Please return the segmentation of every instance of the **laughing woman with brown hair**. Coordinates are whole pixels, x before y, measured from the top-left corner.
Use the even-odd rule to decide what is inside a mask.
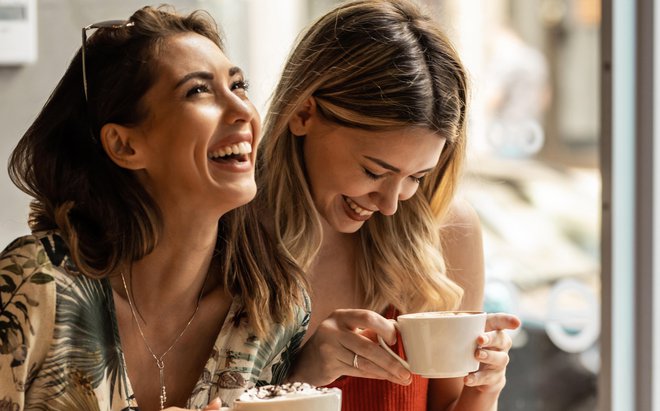
[[[261,120],[248,98],[245,74],[226,57],[215,25],[203,12],[180,16],[166,8],[144,7],[125,21],[106,21],[83,28],[83,44],[44,108],[13,151],[8,171],[16,185],[32,197],[30,226],[33,234],[15,240],[0,255],[0,401],[2,409],[105,410],[152,410],[175,407],[216,409],[233,401],[247,386],[278,381],[287,373],[288,359],[302,337],[308,321],[308,304],[297,265],[280,253],[258,229],[248,231],[240,222],[245,217],[240,207],[255,196],[254,167]],[[89,29],[96,31],[86,40]]]

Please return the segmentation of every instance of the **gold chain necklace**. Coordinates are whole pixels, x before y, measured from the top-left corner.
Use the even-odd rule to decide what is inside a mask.
[[[148,343],[138,320],[132,300],[131,296],[128,290],[123,271],[120,274],[122,281],[123,287],[126,293],[132,316],[136,323],[142,339],[146,347],[156,362],[157,368],[159,369],[160,387],[160,409],[164,410],[167,397],[164,376],[165,365],[164,358],[174,347],[193,321],[198,311],[207,279],[208,279],[208,271],[198,297],[195,310],[183,329],[164,353],[159,356],[155,354]]]

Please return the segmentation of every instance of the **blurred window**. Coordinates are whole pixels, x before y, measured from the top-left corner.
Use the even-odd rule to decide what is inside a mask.
[[[485,306],[487,311],[507,311],[517,313],[523,320],[523,328],[515,334],[507,376],[508,383],[499,403],[500,409],[511,411],[595,410],[597,401],[597,383],[600,367],[599,344],[600,330],[600,214],[601,184],[598,164],[599,134],[599,56],[600,2],[596,0],[426,0],[427,4],[451,34],[472,76],[472,109],[469,129],[468,170],[462,193],[478,211],[483,224],[487,282]]]

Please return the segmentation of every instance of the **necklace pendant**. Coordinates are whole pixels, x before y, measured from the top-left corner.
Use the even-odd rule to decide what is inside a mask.
[[[165,386],[162,386],[161,388],[160,401],[160,409],[162,410],[165,408],[165,404],[167,400]]]
[[[161,410],[165,409],[165,404],[167,400],[167,396],[165,383],[164,372],[165,365],[162,359],[157,359],[156,363],[159,370],[160,388],[160,402]]]
[[[163,409],[167,400],[167,397],[166,388],[164,384],[162,387],[161,385],[161,393],[160,397],[161,403],[161,409]]]

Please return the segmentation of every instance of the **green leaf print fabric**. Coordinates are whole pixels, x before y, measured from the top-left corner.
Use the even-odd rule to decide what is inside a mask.
[[[71,261],[65,244],[55,231],[18,238],[0,254],[0,410],[139,410],[127,373],[117,326],[111,287],[106,279],[93,279],[79,274]],[[218,396],[227,406],[248,387],[281,382],[288,371],[293,356],[299,347],[309,321],[309,302],[298,310],[297,323],[288,327],[277,325],[267,338],[259,339],[252,333],[241,307],[241,299],[235,298],[215,342],[211,355],[188,400],[187,408],[201,408]]]

